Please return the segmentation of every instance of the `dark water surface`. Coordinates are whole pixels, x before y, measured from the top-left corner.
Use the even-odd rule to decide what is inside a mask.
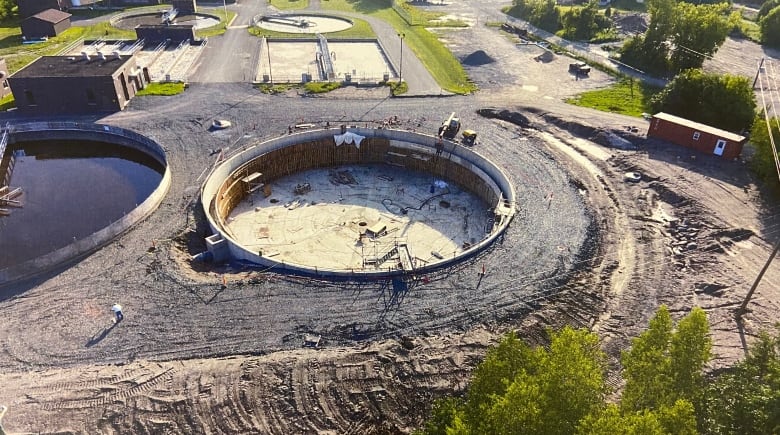
[[[90,235],[119,219],[145,200],[161,181],[165,169],[157,161],[139,151],[109,143],[97,142],[52,140],[9,144],[7,152],[16,156],[10,188],[22,187],[24,193],[21,197],[23,208],[10,208],[12,214],[0,218],[0,270],[46,254]]]

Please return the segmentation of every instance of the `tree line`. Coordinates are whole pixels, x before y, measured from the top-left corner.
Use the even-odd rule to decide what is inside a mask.
[[[607,382],[607,356],[600,348],[598,335],[587,330],[568,327],[551,333],[548,346],[530,347],[511,332],[495,347],[489,350],[484,360],[475,370],[468,390],[464,397],[447,397],[434,402],[430,419],[416,433],[420,435],[525,434],[771,434],[780,432],[780,333],[762,333],[752,346],[746,358],[728,370],[708,375],[705,369],[712,356],[707,317],[703,309],[695,308],[675,325],[667,308],[662,306],[651,320],[647,329],[632,341],[631,347],[620,355],[622,392],[619,399],[610,400],[612,392]]]
[[[732,31],[739,28],[740,13],[731,11],[731,4],[727,2],[660,0],[647,0],[647,10],[650,18],[647,31],[629,38],[617,52],[621,62],[645,73],[661,77],[670,77],[691,68],[700,68],[705,60],[713,55]],[[556,0],[513,0],[513,6],[508,13],[528,21],[535,26],[568,39],[588,41],[613,27],[609,16],[612,8],[607,8],[600,14],[597,0],[592,0],[577,8],[556,6]],[[780,48],[780,0],[767,0],[762,6],[757,19],[760,29],[761,43]]]

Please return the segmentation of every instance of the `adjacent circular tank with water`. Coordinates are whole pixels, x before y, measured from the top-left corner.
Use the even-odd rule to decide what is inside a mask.
[[[161,147],[151,140],[128,130],[104,125],[65,123],[16,124],[11,132],[0,168],[0,192],[6,192],[6,201],[0,201],[0,285],[44,271],[89,253],[107,243],[157,208],[169,186],[170,176],[165,155]]]

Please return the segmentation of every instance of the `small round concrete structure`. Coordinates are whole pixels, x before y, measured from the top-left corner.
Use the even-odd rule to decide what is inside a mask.
[[[488,160],[468,148],[430,136],[405,131],[343,127],[292,134],[250,147],[229,158],[213,170],[202,187],[201,201],[214,235],[206,239],[209,251],[198,257],[210,257],[218,261],[231,258],[290,273],[334,279],[367,279],[425,273],[452,265],[476,254],[488,246],[507,228],[515,213],[515,191],[506,174]]]
[[[159,25],[163,23],[162,18],[162,10],[154,12],[140,12],[136,11],[122,12],[113,16],[110,20],[111,25],[120,29],[128,30],[132,30],[139,25]],[[193,13],[195,14],[181,15],[177,16],[171,25],[173,26],[180,25],[192,25],[194,30],[206,29],[220,24],[220,18],[214,15],[203,13]]]
[[[302,14],[287,14],[267,15],[256,18],[257,26],[264,29],[277,32],[290,33],[312,34],[323,33],[331,33],[346,30],[350,28],[355,24],[348,19],[334,16]]]
[[[172,179],[165,153],[161,146],[152,140],[135,132],[118,127],[106,125],[65,122],[36,122],[14,124],[10,131],[8,144],[56,139],[96,141],[114,144],[140,151],[157,162],[165,169],[158,185],[145,200],[124,216],[86,237],[76,240],[72,243],[47,254],[0,270],[0,286],[25,279],[50,270],[98,250],[148,216],[160,205],[168,191]]]

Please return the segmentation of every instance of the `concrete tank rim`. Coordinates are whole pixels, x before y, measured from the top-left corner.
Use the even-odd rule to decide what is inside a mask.
[[[334,11],[325,12],[303,11],[297,12],[285,11],[273,15],[269,14],[261,14],[259,15],[261,19],[267,17],[283,17],[296,16],[333,18],[349,22],[354,24],[354,20],[350,17],[344,16],[338,14]]]
[[[115,15],[110,18],[110,24],[114,27],[121,28],[117,25],[123,21],[123,20],[137,17],[152,16],[159,16],[161,12],[169,8],[160,8],[155,10],[133,11],[121,12]],[[221,18],[214,14],[202,12],[195,12],[191,14],[197,17],[211,18],[221,22]],[[171,26],[176,26],[175,21]]]
[[[335,12],[326,12],[322,13],[309,11],[303,11],[299,12],[281,12],[273,15],[267,14],[263,14],[255,15],[254,27],[263,28],[259,23],[266,17],[287,17],[292,16],[315,17],[333,18],[350,23],[350,28],[355,26],[355,22],[353,18],[336,14]],[[315,31],[310,33],[302,33],[305,34],[316,35]],[[323,34],[332,33],[336,33],[331,31],[332,32],[322,32]]]
[[[212,167],[201,186],[200,193],[200,202],[213,235],[218,233],[228,244],[231,254],[235,258],[234,250],[257,259],[249,262],[267,270],[275,269],[284,273],[295,275],[315,276],[321,278],[338,280],[351,279],[355,280],[402,276],[409,273],[402,270],[390,272],[382,270],[373,271],[329,270],[310,266],[277,261],[270,258],[261,256],[245,248],[226,232],[222,225],[211,212],[211,206],[216,197],[209,194],[222,185],[227,177],[216,181],[214,177],[216,172],[229,165],[235,165],[234,169],[228,171],[228,177],[245,164],[268,152],[294,145],[293,144],[274,149],[274,145],[296,137],[307,140],[329,136],[340,132],[339,128],[332,127],[279,136],[244,147]],[[491,165],[501,179],[500,189],[508,193],[505,203],[508,207],[507,217],[494,232],[455,257],[446,259],[415,269],[415,274],[425,274],[458,264],[471,258],[484,251],[503,235],[516,214],[517,195],[511,180],[501,167],[470,148],[463,147],[451,141],[444,141],[464,154],[472,154]],[[381,137],[395,132],[402,136],[419,139],[413,144],[426,146],[435,150],[436,137],[415,132],[399,130],[350,127],[346,130],[357,133],[375,132],[380,134],[366,137]]]
[[[163,148],[153,140],[130,130],[119,127],[94,123],[59,122],[55,123],[39,122],[29,122],[12,125],[10,135],[47,131],[90,133],[102,138],[121,137],[126,139],[143,138],[147,140],[146,146],[156,145],[159,155],[152,154],[140,147],[132,147],[154,158],[166,169],[156,189],[139,205],[123,217],[79,240],[49,253],[0,270],[0,288],[19,282],[31,279],[56,269],[73,263],[107,245],[153,213],[163,201],[171,186],[172,174]],[[106,142],[117,143],[107,139]]]

